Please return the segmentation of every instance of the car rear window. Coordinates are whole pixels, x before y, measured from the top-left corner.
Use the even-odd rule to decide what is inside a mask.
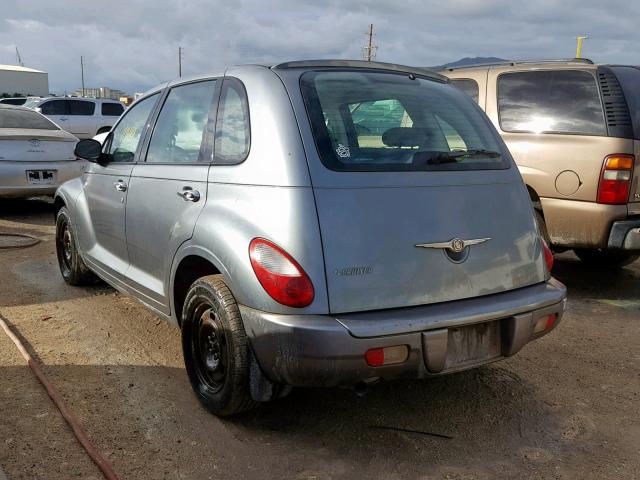
[[[400,171],[502,169],[510,165],[497,134],[481,111],[467,95],[447,84],[407,74],[354,70],[309,71],[301,76],[301,88],[320,157],[325,167],[338,171]]]
[[[499,121],[501,129],[506,132],[559,133],[566,134],[607,135],[603,111],[595,76],[586,71],[574,70],[555,70],[553,71],[537,71],[506,73],[500,75],[498,81],[498,99]]]
[[[15,129],[29,129],[52,130],[59,130],[59,128],[45,117],[36,112],[32,111],[7,108],[0,108],[0,128]]]
[[[615,66],[610,68],[615,74],[623,90],[625,99],[627,103],[632,122],[635,139],[640,139],[640,68],[631,66]]]
[[[451,79],[450,83],[461,90],[473,99],[477,103],[479,99],[479,88],[478,84],[475,80],[471,79]]]
[[[104,116],[119,116],[124,112],[124,108],[121,104],[115,103],[103,103],[101,107],[101,114]]]

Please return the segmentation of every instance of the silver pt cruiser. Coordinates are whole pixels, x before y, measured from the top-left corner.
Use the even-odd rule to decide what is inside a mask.
[[[56,194],[57,250],[62,277],[72,285],[90,284],[98,277],[139,300],[155,313],[181,328],[186,370],[199,400],[216,415],[230,415],[286,394],[292,386],[364,386],[382,379],[423,378],[467,369],[513,355],[528,342],[549,332],[559,323],[565,306],[566,288],[550,276],[552,257],[539,234],[526,188],[504,143],[478,106],[439,75],[403,66],[359,61],[300,61],[271,66],[239,66],[218,74],[171,82],[149,91],[125,113],[102,144],[87,139],[78,143],[75,154],[92,162],[83,176],[62,185]]]

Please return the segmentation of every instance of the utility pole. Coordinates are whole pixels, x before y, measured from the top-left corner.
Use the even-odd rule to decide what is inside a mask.
[[[83,56],[80,57],[81,69],[81,73],[82,91],[82,97],[85,97],[85,90],[84,73],[83,60]]]
[[[576,55],[575,59],[576,58],[581,58],[583,42],[584,40],[589,38],[588,35],[584,35],[576,37],[577,42]]]
[[[178,51],[178,61],[179,73],[179,77],[183,76],[182,75],[182,65],[183,51],[182,47],[179,46]]]
[[[367,61],[372,61],[376,56],[377,45],[373,45],[373,24],[370,24],[370,27],[368,33],[364,34],[368,36],[368,41],[367,45],[363,47],[363,59]]]

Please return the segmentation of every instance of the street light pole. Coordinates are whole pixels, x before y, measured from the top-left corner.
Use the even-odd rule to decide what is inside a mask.
[[[81,61],[81,73],[82,91],[82,97],[85,97],[85,91],[84,74],[83,61],[83,57],[82,55],[80,59]]]

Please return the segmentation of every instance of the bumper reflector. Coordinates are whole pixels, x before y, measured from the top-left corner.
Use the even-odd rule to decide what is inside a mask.
[[[365,359],[368,365],[374,367],[402,363],[406,361],[408,357],[408,347],[405,345],[370,349],[365,354]]]
[[[558,315],[554,313],[540,318],[536,322],[533,332],[535,334],[543,332],[552,329],[557,319]]]

